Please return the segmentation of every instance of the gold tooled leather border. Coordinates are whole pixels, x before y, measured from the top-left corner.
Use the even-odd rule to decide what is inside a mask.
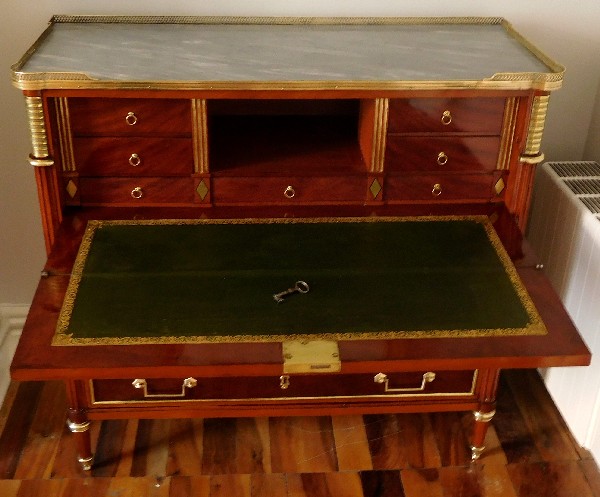
[[[71,345],[126,345],[149,344],[260,342],[278,342],[290,340],[363,340],[489,337],[533,335],[546,335],[547,330],[537,310],[519,276],[516,269],[487,216],[411,216],[407,217],[371,217],[325,218],[217,219],[169,219],[132,221],[128,220],[109,220],[89,221],[82,240],[73,268],[63,304],[60,312],[52,345],[58,346]],[[529,324],[523,328],[511,328],[410,331],[397,331],[393,330],[380,332],[270,335],[232,335],[215,337],[195,336],[98,338],[75,338],[68,331],[70,320],[83,271],[96,231],[110,225],[177,225],[210,224],[273,224],[318,223],[395,222],[462,221],[466,220],[482,224],[490,242],[494,248],[529,318]]]
[[[50,19],[49,26],[17,63],[11,67],[13,85],[22,90],[39,90],[56,88],[67,89],[91,89],[200,90],[284,90],[293,91],[316,90],[392,91],[421,89],[426,90],[455,89],[488,89],[552,91],[561,88],[565,68],[550,58],[514,29],[510,23],[501,17],[243,17],[161,16],[102,16],[56,15]],[[171,24],[220,24],[323,25],[327,24],[342,25],[419,25],[430,24],[501,25],[509,35],[549,68],[549,73],[536,72],[498,73],[482,80],[416,81],[272,81],[268,82],[252,81],[236,82],[222,81],[127,81],[97,80],[83,73],[71,72],[49,72],[27,73],[21,69],[51,32],[53,26],[58,23]]]

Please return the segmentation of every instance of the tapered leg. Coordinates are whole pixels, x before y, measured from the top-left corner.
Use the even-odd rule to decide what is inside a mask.
[[[485,448],[484,444],[485,438],[489,424],[495,414],[495,410],[491,410],[489,411],[474,411],[474,425],[472,439],[472,445],[471,449],[472,453],[471,457],[472,461],[476,461],[481,455]]]
[[[73,435],[78,451],[78,461],[81,465],[83,470],[87,471],[91,470],[93,460],[93,456],[91,450],[91,439],[89,430],[90,422],[83,410],[69,409],[67,424]]]

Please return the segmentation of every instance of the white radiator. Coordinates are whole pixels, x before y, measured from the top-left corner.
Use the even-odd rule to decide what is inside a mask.
[[[527,237],[544,265],[544,270],[561,298],[568,312],[593,354],[591,367],[551,368],[543,373],[549,391],[578,442],[592,452],[596,460],[600,461],[600,198],[600,163],[579,161],[575,162],[551,162],[543,164],[536,177]]]

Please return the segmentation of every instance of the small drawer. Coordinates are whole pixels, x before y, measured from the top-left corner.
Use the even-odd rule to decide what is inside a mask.
[[[194,166],[192,140],[184,138],[75,138],[73,143],[75,156],[76,169],[83,176],[180,176],[192,174]]]
[[[94,98],[69,98],[68,102],[71,126],[73,136],[191,136],[191,104],[189,100],[175,99],[116,99]]]
[[[175,204],[190,205],[193,201],[193,180],[189,178],[156,177],[148,178],[89,178],[81,177],[79,183],[81,205],[100,205],[106,204],[131,206],[136,205],[152,205]]]
[[[490,172],[496,169],[500,140],[496,137],[435,137],[429,138],[405,136],[390,136],[387,140],[384,169],[389,172],[400,171],[414,171]]]
[[[473,395],[478,372],[472,371],[428,371],[393,373],[378,372],[359,374],[320,374],[247,377],[205,378],[197,377],[179,378],[90,380],[90,397],[92,404],[113,403],[117,402],[128,403],[201,401],[227,401],[294,400],[324,398],[351,398],[355,399],[386,398],[396,401],[400,398],[431,397],[463,397]]]
[[[505,100],[501,98],[460,98],[456,99],[417,98],[413,99],[391,99],[389,105],[388,133],[451,132],[467,132],[475,134],[485,134],[500,135],[502,127]]]
[[[361,202],[366,198],[367,188],[366,176],[351,176],[279,177],[213,177],[213,184],[212,197],[214,202],[224,204],[250,203],[289,204],[320,203]]]
[[[391,175],[386,178],[384,199],[390,202],[419,201],[436,202],[465,200],[490,201],[498,196],[493,188],[496,175],[492,174],[454,175],[440,174],[438,175]]]

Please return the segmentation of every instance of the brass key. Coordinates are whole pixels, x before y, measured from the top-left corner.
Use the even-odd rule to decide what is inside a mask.
[[[303,294],[309,292],[309,286],[306,282],[302,281],[297,281],[294,286],[282,292],[273,295],[274,300],[278,303],[280,303],[284,301],[286,297],[294,293],[301,293]]]

